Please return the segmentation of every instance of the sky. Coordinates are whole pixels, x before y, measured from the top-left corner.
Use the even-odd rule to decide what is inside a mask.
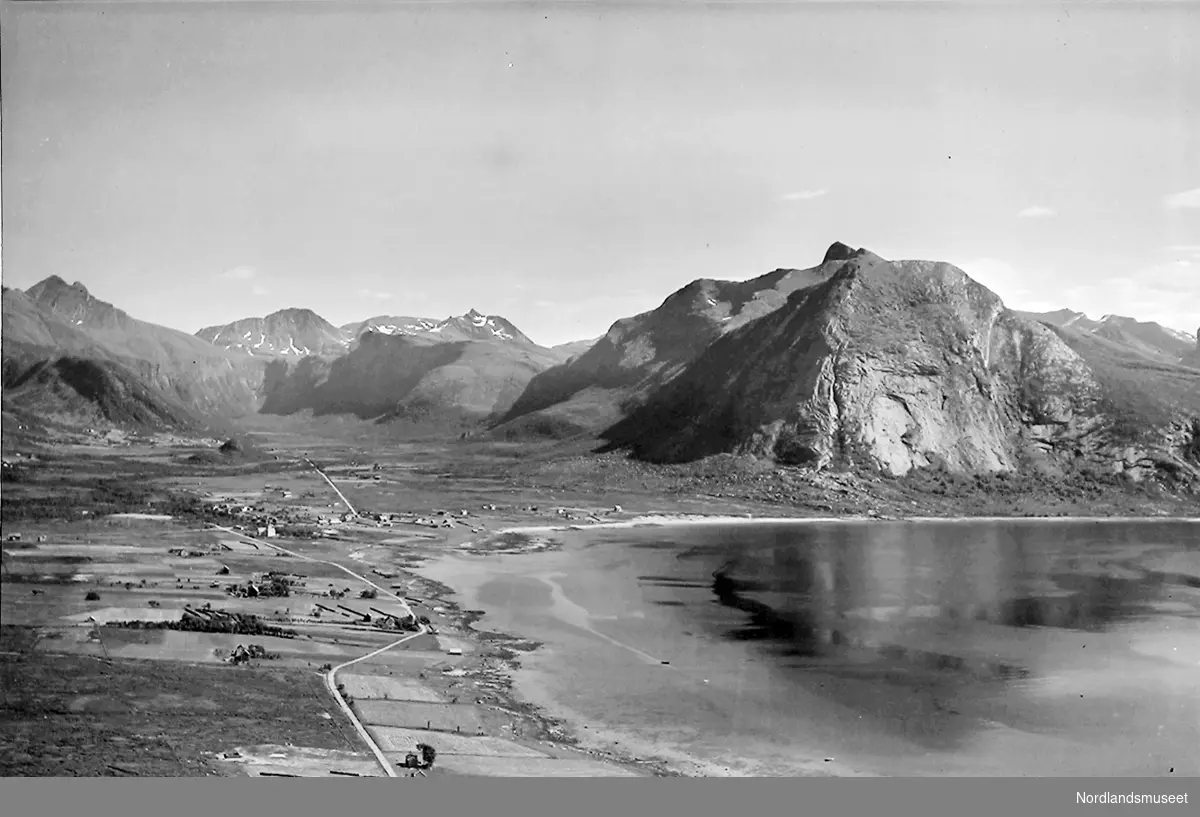
[[[653,308],[695,278],[746,279],[780,267],[813,267],[835,240],[891,257],[954,262],[1017,309],[1119,313],[1193,332],[1200,326],[1200,3],[781,2],[744,4],[309,2],[5,3],[2,8],[3,152],[3,280],[23,289],[54,273],[141,318],[188,331],[289,307],[309,307],[337,325],[382,314],[440,318],[474,309],[504,316],[545,345],[602,335],[614,320]]]

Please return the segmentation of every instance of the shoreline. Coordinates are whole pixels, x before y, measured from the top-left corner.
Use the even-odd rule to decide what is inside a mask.
[[[502,631],[485,629],[476,627],[489,612],[481,609],[467,609],[469,605],[451,598],[467,596],[464,591],[425,574],[424,569],[450,560],[456,554],[465,556],[456,549],[428,557],[422,564],[403,569],[426,584],[432,592],[426,594],[428,600],[434,600],[457,620],[467,637],[481,646],[490,646],[506,654],[502,658],[507,667],[508,683],[500,694],[503,709],[535,722],[540,732],[539,738],[563,750],[575,752],[652,777],[682,777],[691,776],[667,759],[657,756],[634,755],[612,748],[607,744],[586,741],[577,717],[555,714],[543,700],[528,700],[517,688],[518,676],[537,672],[525,665],[519,656],[532,654],[547,647],[543,642]]]
[[[703,525],[724,525],[831,524],[906,523],[939,524],[981,522],[1026,522],[1059,523],[1108,522],[1141,523],[1165,522],[1199,524],[1200,517],[1160,516],[922,516],[900,517],[867,516],[817,517],[767,517],[695,514],[649,514],[629,519],[585,524],[569,524],[507,527],[495,530],[491,534],[532,534],[629,529],[639,527],[663,527]]]
[[[617,765],[663,777],[720,777],[739,776],[705,758],[692,756],[674,748],[640,740],[637,734],[592,721],[554,698],[546,679],[554,672],[545,665],[556,657],[547,644],[498,629],[479,630],[477,625],[492,612],[476,600],[473,584],[479,577],[465,578],[467,584],[427,576],[426,567],[436,573],[452,562],[476,556],[529,556],[559,551],[568,535],[598,530],[626,530],[649,527],[661,528],[724,525],[861,524],[877,522],[958,524],[976,522],[1109,523],[1200,523],[1200,517],[1110,517],[1090,516],[1068,517],[973,517],[969,516],[884,518],[864,516],[832,517],[757,517],[716,514],[661,513],[639,515],[629,519],[583,524],[513,526],[489,531],[488,535],[551,535],[558,548],[503,551],[474,550],[476,536],[407,569],[438,590],[438,602],[461,616],[463,628],[481,643],[521,641],[532,646],[518,652],[507,662],[509,682],[504,702],[538,722],[553,743]],[[860,776],[861,772],[814,757],[803,776]],[[557,582],[550,582],[557,594]]]

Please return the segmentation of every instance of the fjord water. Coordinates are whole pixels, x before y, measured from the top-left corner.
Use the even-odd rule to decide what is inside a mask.
[[[1086,775],[1200,775],[1200,524],[1183,521],[1022,521],[705,525],[573,532],[560,553],[475,557],[444,565],[437,571],[489,614],[481,625],[541,640],[546,647],[524,657],[517,688],[536,702],[575,723],[585,737],[616,744],[631,754],[664,756],[709,774]]]

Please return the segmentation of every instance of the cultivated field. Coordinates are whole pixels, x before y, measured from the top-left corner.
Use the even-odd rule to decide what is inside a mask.
[[[12,728],[0,772],[21,775],[48,774],[383,775],[324,680],[330,669],[387,647],[400,637],[409,612],[429,630],[336,674],[337,693],[385,744],[394,766],[422,740],[435,746],[442,758],[468,736],[481,739],[481,752],[558,762],[532,745],[563,737],[521,702],[511,700],[507,678],[514,655],[499,635],[483,641],[470,627],[471,615],[441,600],[447,590],[405,570],[452,549],[497,546],[491,532],[512,525],[565,522],[612,513],[613,508],[540,507],[545,500],[512,498],[487,479],[453,482],[392,456],[383,463],[352,450],[291,443],[266,459],[224,467],[165,450],[88,447],[56,451],[4,486],[5,534],[0,610],[5,626],[5,714]],[[611,773],[617,766],[561,751],[588,774]],[[313,456],[359,513],[350,510],[301,454]],[[422,773],[497,774],[502,767],[474,770],[454,764]],[[502,547],[533,547],[531,537],[503,537]],[[74,751],[84,737],[96,745],[92,751]]]

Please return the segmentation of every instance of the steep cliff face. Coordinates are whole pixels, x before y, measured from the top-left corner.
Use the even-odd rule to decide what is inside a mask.
[[[890,262],[864,251],[830,251],[838,266],[825,282],[792,293],[786,305],[713,342],[682,373],[604,434],[612,448],[625,448],[648,460],[679,461],[725,452],[754,454],[787,464],[823,467],[835,463],[869,465],[895,475],[934,465],[961,472],[1015,471],[1033,460],[1075,458],[1095,453],[1099,462],[1112,453],[1111,419],[1106,413],[1105,390],[1086,360],[1048,327],[1009,312],[997,296],[951,265],[924,261]]]

